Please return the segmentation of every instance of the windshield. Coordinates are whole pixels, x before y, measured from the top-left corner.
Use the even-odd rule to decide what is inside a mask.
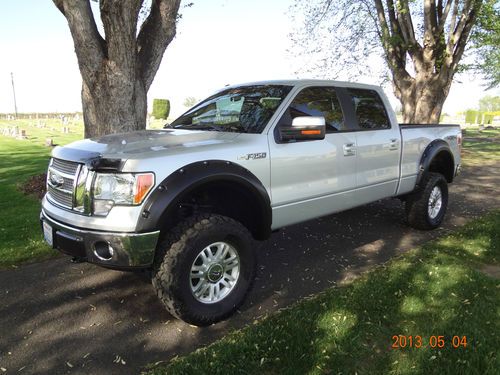
[[[283,100],[293,87],[280,85],[255,85],[226,89],[210,97],[194,107],[174,121],[170,126],[176,129],[201,130],[209,130],[233,132],[248,133],[261,133],[269,120]]]

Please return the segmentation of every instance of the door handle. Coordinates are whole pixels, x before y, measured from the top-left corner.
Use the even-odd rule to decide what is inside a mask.
[[[356,147],[354,143],[343,144],[343,152],[344,156],[354,156],[356,153]]]
[[[389,150],[398,150],[399,146],[399,140],[397,139],[390,139],[389,148]]]

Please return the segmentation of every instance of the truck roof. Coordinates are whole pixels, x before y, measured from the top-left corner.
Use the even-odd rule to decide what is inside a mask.
[[[319,86],[323,85],[328,86],[336,86],[343,87],[360,88],[376,90],[381,90],[380,86],[361,83],[331,80],[309,79],[289,79],[287,80],[272,80],[260,81],[244,83],[229,85],[223,88],[224,89],[244,86],[263,85],[277,85],[300,86],[307,86],[312,85]]]

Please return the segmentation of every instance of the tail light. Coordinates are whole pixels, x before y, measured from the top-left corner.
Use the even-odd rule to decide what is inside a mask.
[[[457,137],[457,142],[459,149],[459,150],[461,154],[462,148],[462,132],[461,130]]]

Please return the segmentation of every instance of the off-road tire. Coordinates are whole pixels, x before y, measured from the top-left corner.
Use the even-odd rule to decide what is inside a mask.
[[[409,225],[415,228],[423,230],[429,230],[434,229],[440,226],[444,218],[448,203],[448,187],[447,182],[444,176],[438,173],[434,173],[428,172],[423,178],[416,191],[408,196],[405,203],[405,207],[407,218]],[[429,215],[429,202],[432,191],[437,186],[441,190],[442,200],[441,208],[438,213],[434,218]]]
[[[160,300],[172,315],[190,324],[204,326],[220,321],[232,315],[243,302],[254,281],[256,268],[256,255],[254,249],[255,242],[248,230],[240,223],[228,217],[214,214],[200,214],[189,218],[182,222],[169,232],[163,240],[158,244],[153,270],[152,283]],[[201,250],[217,241],[224,241],[231,244],[237,251],[240,259],[240,271],[237,283],[227,296],[219,302],[208,304],[199,301],[192,295],[190,279],[191,266]]]

